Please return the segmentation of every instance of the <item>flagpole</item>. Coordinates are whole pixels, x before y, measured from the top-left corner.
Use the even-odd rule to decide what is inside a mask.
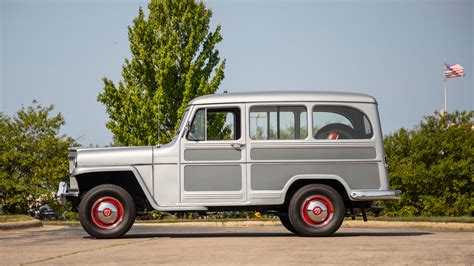
[[[444,100],[444,112],[446,113],[448,112],[447,107],[447,79],[448,78],[444,77],[444,97],[445,95]]]

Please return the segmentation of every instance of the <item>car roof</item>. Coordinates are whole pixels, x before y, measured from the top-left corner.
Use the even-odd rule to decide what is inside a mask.
[[[243,92],[233,93],[211,94],[198,97],[189,102],[189,105],[214,104],[221,103],[235,103],[258,102],[351,102],[372,103],[376,103],[376,99],[370,95],[358,93],[348,92],[324,91],[258,91],[254,92]]]

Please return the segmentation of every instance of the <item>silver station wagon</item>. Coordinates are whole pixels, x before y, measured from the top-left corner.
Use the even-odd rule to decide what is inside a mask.
[[[196,98],[189,103],[179,129],[170,144],[142,147],[70,148],[70,183],[61,182],[57,196],[58,201],[63,204],[68,200],[72,201],[73,210],[78,211],[83,229],[96,238],[110,238],[122,236],[130,229],[137,215],[151,209],[174,212],[185,211],[252,211],[272,212],[278,215],[282,223],[289,231],[306,236],[330,236],[340,227],[346,214],[354,216],[354,209],[360,209],[365,221],[365,208],[370,207],[373,200],[392,200],[400,198],[400,190],[390,190],[384,156],[383,141],[376,100],[369,95],[340,92],[258,92],[209,95]]]

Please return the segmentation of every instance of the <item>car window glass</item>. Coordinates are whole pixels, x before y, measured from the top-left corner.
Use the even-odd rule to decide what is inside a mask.
[[[231,111],[208,111],[207,116],[207,140],[232,140],[236,139],[235,136],[235,114]]]
[[[236,108],[216,109],[208,108],[206,109],[199,109],[194,116],[190,129],[187,135],[187,139],[190,140],[197,141],[235,140],[240,138],[239,130],[240,116],[240,110]]]
[[[301,139],[305,139],[307,136],[307,112],[305,107],[295,106],[258,106],[250,108],[250,117],[249,122],[250,138],[256,140],[278,140]]]
[[[189,131],[187,135],[187,139],[190,140],[197,141],[201,141],[205,139],[205,109],[201,109],[196,112]]]
[[[333,140],[346,139],[368,139],[372,137],[372,128],[366,115],[360,111],[350,107],[342,106],[316,106],[313,110],[313,133],[315,139],[329,139]]]

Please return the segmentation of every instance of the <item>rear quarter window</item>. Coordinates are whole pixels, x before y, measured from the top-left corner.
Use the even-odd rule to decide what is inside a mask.
[[[345,106],[315,106],[313,109],[313,119],[312,123],[313,129],[314,139],[321,140],[360,139],[370,139],[373,135],[373,130],[369,119],[364,113],[354,108]]]

